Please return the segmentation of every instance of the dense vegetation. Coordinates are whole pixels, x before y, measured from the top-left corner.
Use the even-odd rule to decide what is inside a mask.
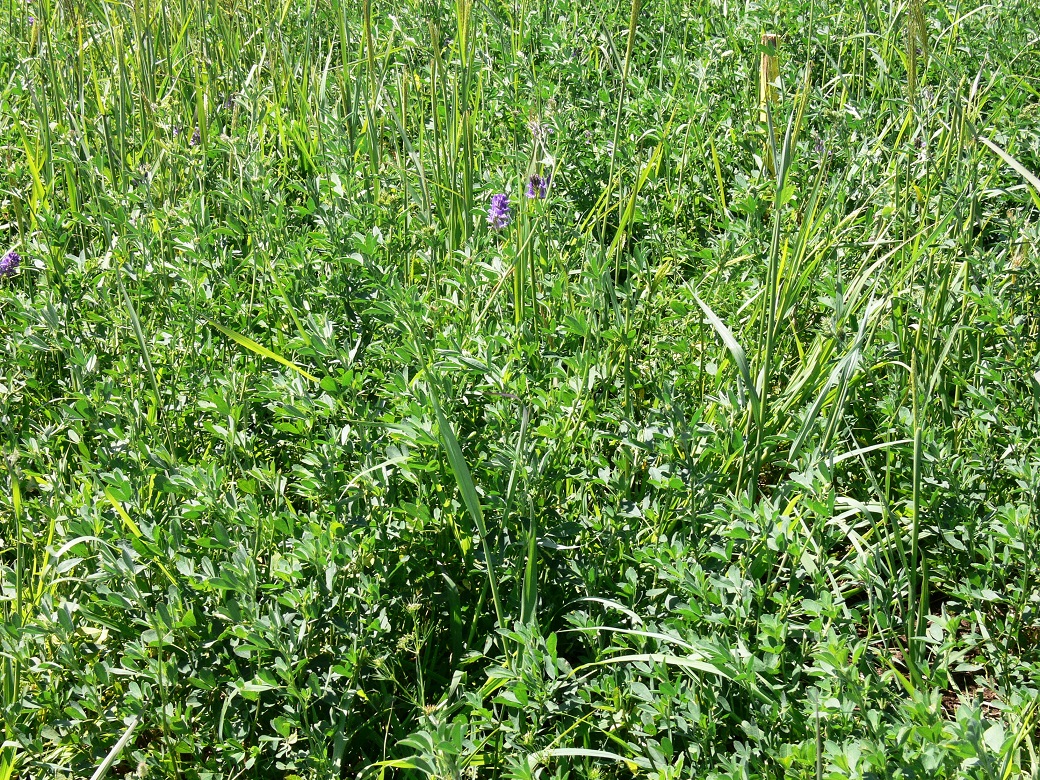
[[[1040,778],[1040,358],[1040,7],[1032,0],[973,5],[934,0],[645,1],[486,0],[140,1],[8,0],[0,11],[0,447],[0,648],[3,726],[0,777],[298,778]]]

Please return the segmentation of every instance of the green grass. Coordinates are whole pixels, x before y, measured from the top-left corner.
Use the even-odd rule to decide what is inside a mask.
[[[557,0],[127,3],[10,0],[0,11],[0,249],[20,253],[21,268],[0,280],[0,648],[3,731],[0,780],[42,777],[263,778],[1040,778],[1040,530],[1040,104],[1039,13],[1030,0],[981,5],[854,2],[561,3]],[[486,217],[492,194],[509,193],[512,222],[496,231]],[[772,91],[758,84],[762,54],[777,54],[780,78]],[[524,197],[532,174],[550,178],[545,199]]]

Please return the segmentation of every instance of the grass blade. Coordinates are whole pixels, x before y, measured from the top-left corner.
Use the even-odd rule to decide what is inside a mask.
[[[1039,195],[1040,193],[1040,179],[1032,173],[1001,147],[989,139],[983,136],[977,136],[978,141],[995,153],[998,157],[1025,179]]]
[[[648,769],[652,766],[646,759],[638,758],[628,758],[609,751],[580,748],[552,748],[533,754],[528,761],[536,764],[539,759],[548,757],[569,758],[585,757],[590,758],[597,758],[614,761],[625,764],[628,769],[636,775],[640,768]]]
[[[472,476],[452,428],[440,406],[435,389],[431,383],[429,391],[437,420],[440,437],[465,505],[476,527],[482,543],[490,586],[498,622],[501,627],[505,627],[504,615],[494,568],[494,560],[491,554],[486,527],[478,494]]]
[[[750,368],[744,351],[730,330],[714,312],[709,305],[702,301],[698,296],[694,295],[694,299],[701,308],[709,322],[713,326],[727,348],[737,367],[744,388],[750,398],[753,411],[757,416],[760,400],[751,376]]]
[[[134,717],[120,738],[113,746],[102,762],[91,776],[90,780],[101,780],[106,774],[130,740],[140,723],[139,719]]]
[[[318,383],[319,379],[294,363],[263,346],[244,335],[228,328],[212,320],[206,320],[210,325],[224,335],[246,348],[263,357],[273,360],[286,367],[296,372],[311,382]]]

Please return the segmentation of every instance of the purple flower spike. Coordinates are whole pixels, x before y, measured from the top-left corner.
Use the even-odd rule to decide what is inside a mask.
[[[509,198],[507,194],[497,194],[492,196],[491,203],[488,213],[488,223],[494,230],[501,230],[507,228],[511,221],[511,216],[509,202]]]
[[[527,198],[532,199],[536,198],[543,199],[546,195],[549,182],[548,177],[544,177],[538,174],[532,174],[529,178],[525,194]]]
[[[201,136],[200,129],[196,128],[189,142],[189,146],[193,147],[198,145],[201,140]]]
[[[4,277],[13,275],[19,266],[21,259],[20,255],[12,249],[0,258],[0,277]]]

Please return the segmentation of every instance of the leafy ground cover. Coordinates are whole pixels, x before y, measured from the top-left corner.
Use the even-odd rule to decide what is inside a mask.
[[[1040,776],[1040,591],[1036,570],[1040,489],[1040,221],[1040,11],[1032,0],[976,5],[948,2],[659,0],[629,5],[518,0],[129,3],[9,0],[0,13],[0,413],[6,469],[0,481],[0,580],[3,738],[0,777],[337,778],[1011,778]]]

